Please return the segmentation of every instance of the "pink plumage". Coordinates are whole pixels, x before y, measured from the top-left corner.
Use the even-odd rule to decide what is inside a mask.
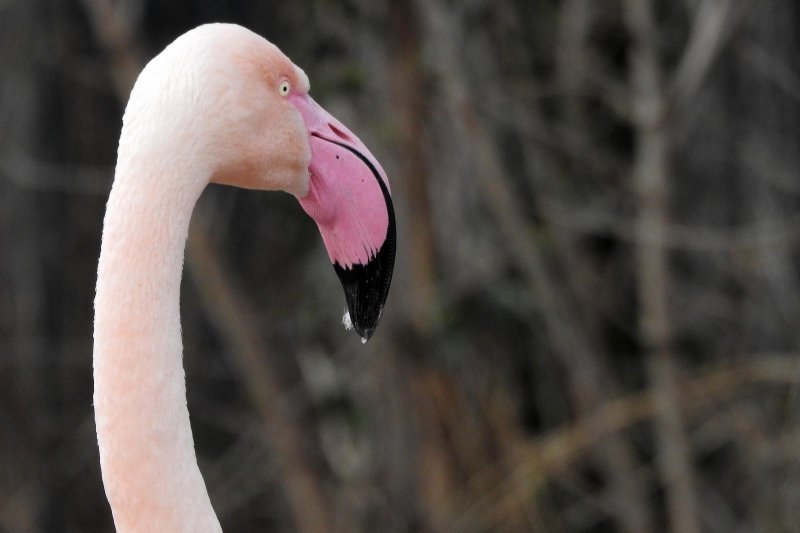
[[[115,177],[105,217],[95,302],[94,363],[94,403],[103,480],[118,532],[218,532],[220,528],[197,465],[186,403],[180,325],[179,299],[183,254],[193,207],[206,185],[213,182],[260,190],[283,190],[295,195],[316,220],[344,289],[357,331],[365,338],[372,334],[380,316],[391,279],[394,256],[394,214],[385,173],[360,140],[309,98],[307,76],[272,44],[240,26],[218,24],[199,27],[178,38],[147,65],[133,89],[123,120]]]

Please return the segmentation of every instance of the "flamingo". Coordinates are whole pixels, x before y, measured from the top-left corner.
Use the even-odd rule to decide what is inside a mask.
[[[96,290],[93,357],[95,418],[103,483],[118,532],[213,532],[221,530],[197,464],[187,408],[179,309],[179,293],[184,250],[192,209],[207,184],[216,183],[258,190],[283,190],[295,196],[317,225],[331,261],[343,287],[347,306],[345,319],[365,341],[373,334],[382,312],[391,281],[395,250],[395,221],[388,180],[380,164],[358,138],[310,97],[308,77],[275,46],[247,29],[232,24],[214,24],[197,27],[177,38],[145,67],[134,86],[124,114],[115,175],[105,214]]]

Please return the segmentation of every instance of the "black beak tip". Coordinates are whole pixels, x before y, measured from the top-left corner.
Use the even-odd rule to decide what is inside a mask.
[[[376,327],[369,327],[362,325],[358,325],[354,324],[354,329],[365,343],[370,339],[375,331]],[[377,327],[377,321],[375,325]]]
[[[393,223],[387,239],[381,248],[365,265],[355,264],[350,267],[344,268],[336,262],[333,266],[342,284],[344,292],[351,324],[360,337],[365,342],[374,334],[383,311],[391,282],[394,264],[395,250],[395,239]]]

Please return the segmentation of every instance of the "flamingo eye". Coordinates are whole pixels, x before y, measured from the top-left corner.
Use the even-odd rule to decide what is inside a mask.
[[[278,87],[278,90],[281,96],[285,97],[289,95],[290,89],[290,85],[288,81],[289,80],[282,80]]]

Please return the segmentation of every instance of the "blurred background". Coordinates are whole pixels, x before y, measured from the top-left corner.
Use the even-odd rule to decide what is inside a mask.
[[[182,287],[182,315],[189,402],[198,460],[224,531],[443,532],[533,531],[554,532],[800,532],[800,53],[800,4],[787,0],[309,0],[285,2],[250,0],[0,0],[0,532],[100,532],[114,529],[101,483],[92,409],[92,303],[105,201],[111,184],[121,117],[132,84],[143,65],[182,32],[206,21],[242,23],[272,41],[309,74],[313,96],[361,137],[390,174],[399,224],[396,273],[381,327],[366,346],[341,326],[344,298],[314,225],[291,196],[209,187],[195,210]]]

